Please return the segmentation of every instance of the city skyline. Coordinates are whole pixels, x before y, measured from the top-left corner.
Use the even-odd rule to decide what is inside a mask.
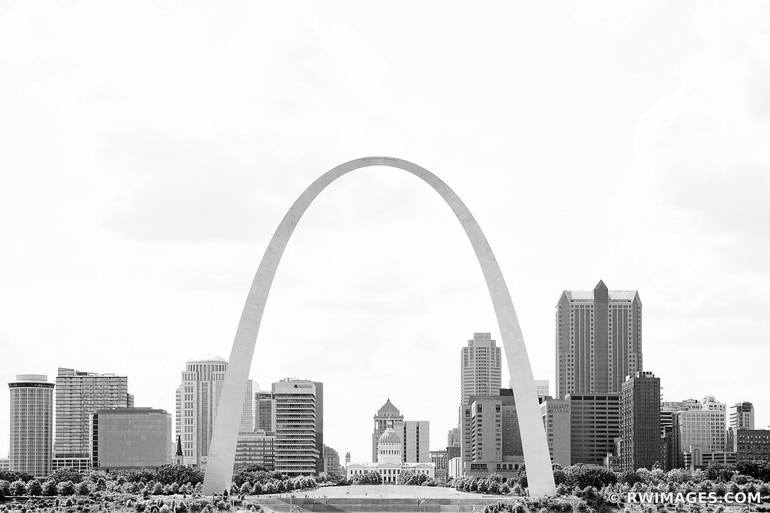
[[[262,251],[286,208],[312,179],[339,162],[368,154],[389,154],[408,159],[436,172],[461,196],[486,231],[516,304],[536,379],[549,378],[554,390],[554,306],[562,290],[589,290],[601,279],[613,288],[638,290],[644,302],[644,368],[660,376],[665,401],[713,395],[723,403],[753,402],[757,429],[770,425],[770,399],[763,394],[764,363],[769,360],[770,221],[765,199],[770,196],[763,12],[747,7],[673,5],[662,16],[657,6],[506,6],[495,17],[450,6],[394,6],[374,25],[365,6],[232,6],[215,14],[177,5],[164,10],[141,1],[106,13],[85,1],[68,9],[22,2],[0,8],[0,58],[8,77],[0,85],[1,174],[0,227],[5,247],[0,256],[0,376],[6,384],[25,372],[55,376],[58,366],[128,376],[136,404],[172,411],[179,372],[189,357],[206,351],[227,358],[246,289]],[[362,461],[370,453],[371,413],[382,397],[431,421],[431,438],[437,446],[457,417],[457,349],[476,331],[501,339],[471,250],[439,199],[408,176],[380,171],[341,179],[299,225],[276,278],[260,335],[262,356],[249,375],[263,386],[290,375],[321,381],[325,386],[325,444]],[[0,458],[8,452],[8,395],[0,393]],[[430,377],[429,388],[402,376]],[[137,23],[147,28],[135,38]]]

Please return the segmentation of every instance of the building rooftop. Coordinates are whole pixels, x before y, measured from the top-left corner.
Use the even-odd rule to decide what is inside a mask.
[[[388,398],[381,408],[377,412],[376,417],[402,417],[400,412],[391,402],[389,398]]]
[[[227,360],[219,356],[209,353],[204,353],[188,360],[187,363],[196,362],[218,362],[227,363]]]

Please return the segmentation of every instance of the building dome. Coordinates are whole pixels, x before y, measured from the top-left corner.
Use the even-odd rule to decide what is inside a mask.
[[[378,440],[378,444],[401,444],[402,442],[401,438],[395,430],[391,428],[389,428],[381,434]]]

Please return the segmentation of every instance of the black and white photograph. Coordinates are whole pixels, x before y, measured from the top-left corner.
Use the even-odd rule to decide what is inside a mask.
[[[0,513],[770,513],[770,5],[761,1],[377,2],[357,1],[0,0],[0,379],[7,391],[0,394]]]

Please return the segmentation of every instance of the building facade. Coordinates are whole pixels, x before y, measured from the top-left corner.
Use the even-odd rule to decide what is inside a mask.
[[[728,417],[729,427],[734,430],[741,429],[746,429],[751,430],[755,429],[754,410],[753,404],[750,402],[740,402],[734,404],[729,407],[729,415]]]
[[[620,437],[620,399],[619,394],[607,394],[573,395],[569,394],[567,398],[570,404],[570,433],[571,465],[581,463],[585,464],[602,465],[607,454],[614,454],[615,438]]]
[[[377,411],[373,417],[374,426],[371,438],[371,449],[372,453],[371,462],[377,462],[378,450],[378,444],[380,436],[388,429],[392,429],[403,432],[404,417],[398,409],[392,403],[388,398],[381,408]]]
[[[234,469],[245,468],[251,466],[260,466],[269,471],[275,470],[275,436],[262,430],[258,430],[251,432],[241,432],[238,434],[235,457]]]
[[[660,463],[660,444],[661,440],[660,415],[660,380],[652,372],[638,371],[634,374],[629,376],[623,384],[621,392],[620,413],[620,434],[621,438],[620,457],[620,467],[622,471],[634,471],[640,468],[652,469],[655,463]]]
[[[464,445],[462,458],[464,475],[480,476],[486,474],[499,473],[506,477],[514,475],[523,464],[523,452],[514,397],[511,389],[500,389],[495,396],[470,396],[468,405],[463,408],[463,421],[464,431],[468,435],[463,439]]]
[[[552,463],[558,464],[563,467],[571,465],[571,432],[570,427],[571,423],[570,406],[570,401],[565,399],[556,399],[548,397],[540,405],[540,409],[547,438],[550,456]]]
[[[403,451],[403,461],[407,463],[413,463],[430,462],[430,430],[429,421],[413,421],[405,420],[402,429]]]
[[[770,429],[755,429],[739,428],[734,431],[733,444],[730,450],[736,454],[736,461],[770,461]]]
[[[407,472],[425,475],[431,479],[435,479],[435,468],[433,463],[404,463],[403,444],[400,433],[392,428],[388,428],[379,436],[376,462],[370,463],[351,463],[346,466],[346,476],[348,480],[355,480],[356,476],[371,472],[379,472],[383,484],[398,484],[401,474]]]
[[[274,434],[276,429],[275,417],[276,405],[275,399],[270,391],[260,391],[255,393],[255,426],[256,430],[261,430],[268,434]]]
[[[48,382],[45,375],[24,374],[16,376],[16,381],[9,383],[10,397],[10,433],[9,466],[12,471],[24,472],[35,477],[47,477],[51,471],[53,423],[53,398],[54,384]]]
[[[322,390],[321,384],[313,381],[287,378],[272,385],[272,393],[276,402],[275,468],[275,470],[291,476],[302,475],[316,475],[323,471]]]
[[[128,392],[128,377],[107,373],[98,373],[65,368],[58,368],[55,393],[56,399],[56,413],[54,459],[54,468],[62,468],[66,466],[83,471],[91,465],[91,417],[96,410],[110,408],[123,408],[133,406],[133,398]]]
[[[466,347],[461,348],[461,404],[466,404],[471,396],[496,396],[501,388],[501,348],[496,345],[496,341],[492,339],[490,333],[474,333],[472,339],[468,341]]]
[[[342,477],[342,471],[338,452],[334,449],[328,446],[324,445],[323,453],[324,465],[324,472],[328,478],[337,480]]]
[[[91,448],[92,468],[107,470],[155,468],[174,462],[171,415],[164,410],[148,408],[121,407],[122,408],[96,409],[91,418]]]
[[[599,281],[593,291],[564,290],[556,306],[556,398],[563,398],[569,394],[579,396],[598,394],[619,394],[626,376],[642,369],[642,304],[637,291],[608,290],[603,281]]]
[[[208,450],[211,439],[218,400],[222,390],[227,363],[223,358],[213,355],[204,355],[187,361],[182,376],[181,383],[176,392],[175,436],[181,439],[184,464],[204,468],[208,457]],[[250,379],[247,384],[241,417],[240,426],[248,431],[253,430],[254,423],[253,383]]]
[[[676,412],[679,424],[681,449],[683,453],[697,450],[701,453],[711,453],[726,452],[726,404],[718,402],[713,396],[708,396],[694,408],[690,402],[687,409]]]
[[[434,451],[430,451],[430,462],[434,465],[435,479],[446,481],[448,478],[448,454],[446,450],[436,450]]]

